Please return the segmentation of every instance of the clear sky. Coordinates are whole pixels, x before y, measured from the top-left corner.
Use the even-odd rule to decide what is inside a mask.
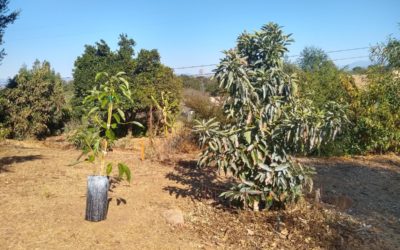
[[[221,51],[233,47],[237,36],[244,30],[251,31],[259,29],[263,24],[272,21],[284,26],[285,32],[292,33],[295,42],[290,48],[290,55],[297,55],[305,46],[314,45],[328,51],[369,46],[386,39],[389,34],[399,35],[400,9],[400,0],[363,0],[332,1],[315,0],[295,1],[259,0],[160,0],[132,1],[114,0],[11,0],[10,9],[21,9],[21,14],[18,20],[7,28],[3,40],[7,55],[0,66],[0,78],[6,78],[15,75],[23,64],[31,66],[35,59],[48,60],[54,69],[64,77],[72,76],[73,64],[77,56],[82,54],[85,44],[93,44],[100,39],[104,39],[112,49],[116,49],[119,33],[126,33],[137,42],[136,51],[142,48],[159,50],[163,63],[171,67],[176,67],[217,63],[222,56]],[[362,56],[368,55],[368,49],[346,52],[329,54],[332,59]],[[340,65],[369,60],[365,58],[336,61]],[[199,73],[200,68],[175,71],[179,73]],[[205,67],[201,69],[205,74],[213,68]]]

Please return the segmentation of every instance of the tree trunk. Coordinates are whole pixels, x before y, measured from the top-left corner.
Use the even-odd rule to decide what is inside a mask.
[[[108,207],[108,197],[109,181],[106,176],[88,176],[87,189],[87,195],[86,214],[85,219],[89,221],[95,221],[93,222],[104,220],[106,219]]]
[[[153,107],[154,106],[150,105],[148,116],[148,135],[152,140],[153,136]]]

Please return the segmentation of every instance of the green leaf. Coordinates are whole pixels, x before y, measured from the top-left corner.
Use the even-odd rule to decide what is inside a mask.
[[[112,163],[108,163],[106,169],[106,173],[108,177],[111,173],[113,168],[112,166]]]
[[[96,74],[95,79],[96,82],[100,80],[100,78],[102,78],[104,76],[108,78],[108,73],[104,72],[100,72]]]
[[[246,131],[244,134],[244,138],[245,137],[247,143],[250,144],[251,142],[251,130],[248,130],[250,131]]]
[[[87,159],[90,163],[94,163],[95,159],[95,156],[91,154],[92,155],[89,155]]]
[[[281,165],[275,168],[275,170],[276,172],[281,171],[282,171],[288,168],[288,164],[283,164],[285,165]]]
[[[97,107],[92,108],[89,112],[88,115],[89,116],[100,108]]]
[[[133,121],[129,123],[136,125],[141,128],[145,128],[144,127],[141,123],[134,121]]]
[[[126,164],[122,163],[118,163],[118,167],[119,175],[120,178],[123,178],[124,174],[128,182],[132,181],[131,180],[131,172],[129,168]]]
[[[108,99],[106,98],[102,100],[101,103],[101,108],[105,108],[108,103]]]
[[[111,140],[115,140],[116,136],[115,138],[115,134],[111,129],[107,129],[105,134],[107,138]]]
[[[115,113],[114,112],[113,116],[115,120],[116,120],[118,124],[121,123],[121,120],[119,115]]]
[[[119,108],[117,109],[118,113],[122,119],[123,120],[125,121],[126,120],[124,112]]]

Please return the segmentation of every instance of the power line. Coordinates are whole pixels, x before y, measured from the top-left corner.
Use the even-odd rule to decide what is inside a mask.
[[[346,52],[351,51],[363,50],[372,48],[371,46],[367,46],[365,47],[361,47],[345,49],[337,50],[333,50],[325,52],[325,53],[329,54],[334,53]],[[186,66],[171,68],[174,70],[187,69],[194,68],[209,67],[219,65],[217,64],[207,64],[203,65],[200,65]],[[334,61],[350,59],[363,58],[361,57],[357,57],[353,58],[344,58],[331,60]],[[299,53],[298,55],[293,55],[287,57],[291,58],[299,57],[301,56]]]
[[[337,50],[327,51],[324,53],[328,54],[333,53],[345,52],[350,51],[363,50],[373,48],[369,46],[367,47],[361,47],[355,48],[345,49]],[[287,57],[300,57],[301,55],[299,54],[297,55],[292,55]]]
[[[369,56],[368,55],[365,55],[361,56],[356,56],[352,57],[340,58],[333,59],[330,61],[336,61],[347,60],[354,59],[369,58]],[[206,76],[210,76],[215,74],[212,72],[208,72],[210,73],[196,74],[183,74],[181,75],[193,76],[191,77]]]
[[[330,60],[333,61],[345,60],[354,59],[367,58],[371,57],[368,55],[364,55],[366,56],[357,56],[353,57],[341,58]]]
[[[187,66],[172,68],[173,70],[178,69],[186,69],[193,68],[204,67],[215,66],[219,64],[208,64],[206,65],[199,65],[191,66]]]

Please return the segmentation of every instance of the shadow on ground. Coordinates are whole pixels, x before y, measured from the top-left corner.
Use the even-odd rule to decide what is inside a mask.
[[[229,189],[232,180],[227,178],[223,179],[219,178],[217,172],[212,168],[201,168],[197,167],[197,162],[193,160],[180,160],[175,165],[173,171],[166,174],[166,178],[175,181],[177,185],[170,185],[163,188],[171,194],[177,198],[182,197],[188,197],[194,200],[210,199],[219,204],[223,202],[223,199],[219,197],[221,193]]]
[[[400,161],[397,159],[380,158],[377,157],[371,160],[367,158],[339,159],[320,159],[304,160],[310,165],[316,168],[317,174],[314,179],[314,188],[321,188],[322,201],[332,204],[350,214],[360,218],[368,225],[377,226],[385,238],[390,238],[398,244],[400,244],[400,212]]]
[[[40,155],[28,155],[26,156],[16,156],[4,157],[0,158],[0,173],[5,172],[9,172],[9,167],[14,164],[28,161],[32,161],[40,159],[42,159],[44,158]]]

